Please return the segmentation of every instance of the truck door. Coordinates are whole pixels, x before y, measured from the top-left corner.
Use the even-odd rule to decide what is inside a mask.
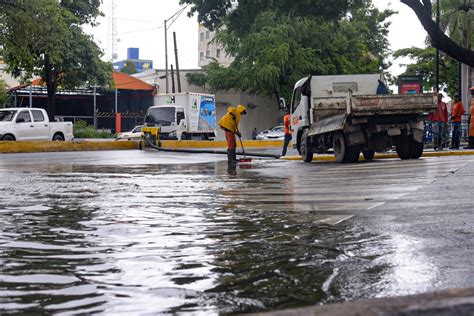
[[[46,140],[51,140],[52,138],[50,126],[49,122],[46,120],[44,115],[42,111],[40,110],[31,110],[31,113],[33,117],[33,120],[32,125],[33,125],[36,132],[35,139]]]
[[[176,117],[177,127],[176,132],[178,139],[181,139],[181,136],[183,132],[186,133],[187,131],[187,122],[185,113],[184,108],[179,107],[177,108],[176,109]]]
[[[34,128],[29,110],[22,110],[17,116],[16,118],[14,127],[16,139],[19,140],[26,140],[35,139],[36,135],[36,132]]]
[[[299,132],[303,131],[303,128],[309,125],[309,119],[307,116],[308,110],[308,106],[307,97],[302,95],[302,85],[294,89],[291,105],[291,126],[293,131],[294,142],[296,142],[296,138]]]

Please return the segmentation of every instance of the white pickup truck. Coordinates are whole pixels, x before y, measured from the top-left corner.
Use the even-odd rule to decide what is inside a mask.
[[[6,108],[4,109],[0,109],[0,140],[6,141],[35,140],[69,141],[73,139],[73,124],[70,122],[50,122],[47,112],[43,109],[37,108]]]

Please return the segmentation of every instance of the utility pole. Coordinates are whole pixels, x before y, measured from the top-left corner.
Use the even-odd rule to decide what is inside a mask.
[[[174,72],[173,66],[171,63],[171,72],[172,80],[171,78],[172,82],[172,93],[175,93],[176,91],[175,87]]]
[[[164,20],[164,24],[165,40],[165,67],[166,93],[169,93],[169,89],[168,88],[169,84],[168,73],[168,58],[167,39],[167,20]]]
[[[177,78],[178,92],[181,93],[181,87],[180,76],[178,58],[178,53],[176,37],[176,32],[173,32],[174,44],[175,52],[175,56],[176,70]]]

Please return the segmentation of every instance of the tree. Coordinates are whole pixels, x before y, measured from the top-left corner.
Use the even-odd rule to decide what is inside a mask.
[[[277,99],[281,96],[288,98],[296,81],[310,74],[321,74],[371,73],[377,72],[388,52],[387,29],[388,25],[384,20],[393,13],[389,11],[381,12],[374,8],[370,0],[359,4],[352,4],[350,9],[341,16],[334,7],[333,18],[309,15],[304,6],[305,0],[291,1],[276,1],[284,4],[275,9],[259,10],[259,14],[255,14],[256,6],[263,3],[272,3],[276,6],[275,1],[240,2],[237,10],[233,11],[230,15],[240,14],[245,17],[242,28],[233,18],[221,17],[224,25],[218,32],[216,38],[224,47],[227,53],[235,57],[234,62],[227,68],[211,63],[207,69],[207,82],[213,90],[222,90],[236,88],[254,93],[271,94]],[[324,1],[327,6],[326,11],[333,6]],[[323,1],[311,1],[316,4]],[[243,9],[250,10],[255,10],[247,12]],[[247,17],[251,15],[253,20]]]
[[[8,88],[6,83],[4,80],[0,80],[0,108],[3,108],[4,103],[6,100],[8,96],[7,91]]]
[[[100,60],[102,53],[91,37],[83,32],[81,26],[85,24],[93,24],[99,13],[100,0],[79,0],[75,1],[65,0],[36,0],[22,1],[9,1],[15,5],[8,5],[7,1],[0,1],[0,23],[2,27],[0,33],[1,55],[8,66],[7,71],[23,80],[28,80],[34,75],[40,76],[44,79],[48,94],[48,114],[53,118],[56,112],[55,103],[56,93],[59,87],[68,88],[73,88],[86,83],[93,85],[106,85],[111,83],[112,66]]]
[[[474,51],[471,50],[460,45],[447,35],[441,29],[432,18],[433,12],[433,6],[430,0],[402,0],[400,1],[410,7],[415,13],[431,39],[432,45],[445,53],[455,59],[472,67],[474,67]],[[471,7],[458,6],[458,9],[463,10],[469,10]],[[472,33],[469,33],[468,36],[472,36]]]
[[[125,73],[131,75],[137,73],[137,69],[136,65],[133,61],[129,60],[126,60],[124,64],[124,66],[120,71],[120,72]]]
[[[409,57],[414,63],[403,65],[406,66],[406,70],[402,75],[419,75],[423,76],[424,84],[424,89],[427,91],[436,91],[436,81],[435,74],[432,69],[435,69],[435,56],[436,52],[435,48],[431,47],[421,48],[413,47],[398,50],[392,55],[396,58],[405,57]],[[458,66],[455,60],[445,54],[440,54],[440,82],[442,90],[446,91],[448,95],[452,96],[457,93],[458,77]]]

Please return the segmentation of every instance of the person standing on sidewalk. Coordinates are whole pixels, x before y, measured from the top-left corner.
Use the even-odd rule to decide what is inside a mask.
[[[442,93],[438,93],[438,107],[435,113],[431,116],[431,120],[433,123],[434,146],[434,150],[442,150],[445,143],[446,132],[447,128],[448,116],[448,111],[446,103],[442,102],[443,97]]]
[[[281,156],[285,156],[287,152],[287,149],[289,144],[292,139],[291,120],[291,115],[289,111],[287,110],[285,115],[284,118],[284,143],[283,147],[282,154]]]
[[[237,145],[235,136],[241,137],[238,126],[241,119],[241,115],[247,114],[246,109],[243,105],[239,105],[236,107],[229,107],[227,113],[223,116],[219,122],[219,126],[224,130],[227,144],[227,150],[228,164],[237,165],[236,150]]]
[[[452,108],[451,117],[452,125],[453,129],[452,134],[452,140],[450,149],[459,149],[461,137],[462,129],[461,131],[461,126],[462,116],[465,112],[464,107],[460,99],[459,95],[456,94],[454,97],[454,101],[455,103]]]

